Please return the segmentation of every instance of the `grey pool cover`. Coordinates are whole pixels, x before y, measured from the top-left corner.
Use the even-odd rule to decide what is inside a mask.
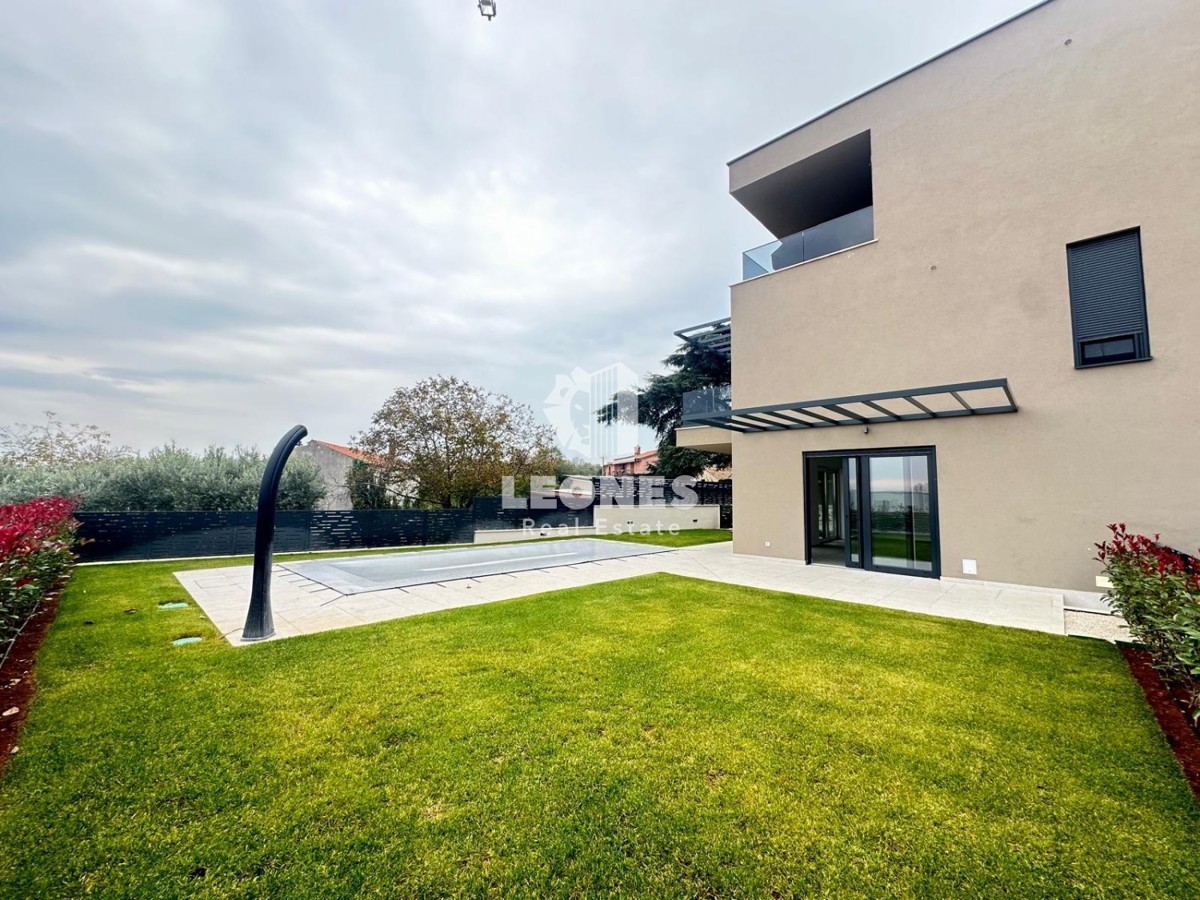
[[[280,564],[283,568],[344,594],[355,594],[430,583],[571,565],[582,563],[665,552],[673,548],[591,539],[572,540],[475,547],[456,550],[428,551]]]

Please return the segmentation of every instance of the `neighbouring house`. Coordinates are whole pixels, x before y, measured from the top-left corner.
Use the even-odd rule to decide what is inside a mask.
[[[327,510],[353,509],[346,478],[354,461],[370,463],[374,460],[373,456],[346,446],[318,440],[310,440],[309,442],[296,448],[293,452],[294,457],[309,460],[316,464],[321,474],[326,491],[325,496],[317,508]]]
[[[634,453],[629,456],[615,458],[603,464],[603,476],[632,476],[649,475],[653,466],[658,463],[658,453],[657,449],[642,452],[640,445],[634,447]]]
[[[635,446],[634,453],[629,456],[616,458],[604,464],[601,471],[604,476],[649,475],[652,467],[658,463],[658,449],[643,452],[639,446]],[[732,479],[732,466],[708,466],[697,476],[697,480],[713,482]]]
[[[687,397],[678,445],[732,453],[737,470],[735,551],[912,575],[1094,591],[1100,567],[1092,558],[1107,523],[1120,521],[1186,550],[1200,545],[1200,299],[1200,87],[1200,16],[1190,0],[1049,0],[737,158],[729,164],[730,192],[775,238],[744,255],[744,279],[731,287],[730,317],[681,331],[685,338],[732,354],[732,385]]]

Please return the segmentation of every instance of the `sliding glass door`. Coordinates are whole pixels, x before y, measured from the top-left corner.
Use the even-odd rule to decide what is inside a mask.
[[[807,517],[810,555],[814,561],[836,565],[844,565],[847,551],[846,540],[847,515],[845,461],[836,457],[809,459],[807,468]]]
[[[868,459],[869,473],[869,504],[871,568],[926,574],[933,573],[932,529],[929,456],[923,455],[873,456]]]
[[[805,490],[806,505],[805,516],[809,535],[808,549],[809,561],[831,565],[862,565],[862,512],[859,508],[859,461],[852,457],[824,456],[813,457],[806,463]]]
[[[860,453],[813,453],[805,455],[807,556],[809,562],[865,568],[874,570],[936,577],[938,573],[936,491],[933,449],[921,448]]]

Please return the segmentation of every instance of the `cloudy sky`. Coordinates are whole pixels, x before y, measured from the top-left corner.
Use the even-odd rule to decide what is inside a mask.
[[[0,423],[36,421],[46,409],[109,429],[117,440],[144,450],[163,442],[271,445],[288,426],[303,421],[315,437],[346,442],[394,387],[437,373],[458,375],[542,409],[558,375],[620,364],[645,373],[673,348],[672,331],[725,314],[742,252],[770,238],[727,194],[725,161],[1031,4],[1033,0],[742,0],[738,2],[499,0],[499,16],[489,24],[469,0],[8,0],[0,6]]]

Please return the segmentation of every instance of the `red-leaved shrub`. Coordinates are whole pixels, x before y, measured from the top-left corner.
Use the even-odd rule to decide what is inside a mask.
[[[1122,523],[1110,525],[1112,539],[1097,545],[1099,561],[1103,562],[1111,585],[1108,596],[1114,607],[1124,616],[1134,637],[1148,648],[1155,665],[1166,681],[1177,687],[1183,695],[1193,722],[1200,722],[1200,561],[1159,544],[1160,535],[1148,536],[1132,533]]]
[[[34,499],[23,503],[0,506],[0,660],[4,657],[10,645],[42,599],[61,577],[69,572],[74,560],[72,548],[78,523],[72,518],[78,504],[73,500],[55,497]]]

